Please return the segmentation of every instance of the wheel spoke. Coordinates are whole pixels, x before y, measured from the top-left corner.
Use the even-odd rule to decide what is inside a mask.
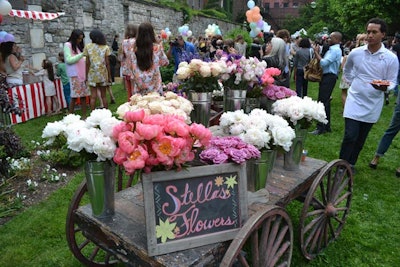
[[[322,216],[317,217],[319,218],[314,219],[312,223],[312,227],[308,227],[310,231],[308,235],[307,240],[304,242],[307,248],[311,241],[315,242],[315,237],[319,232],[320,226],[322,222],[324,217]],[[307,232],[306,230],[305,232]]]
[[[324,209],[316,209],[318,210],[313,210],[307,213],[307,217],[309,217],[319,215],[322,213],[324,213]]]
[[[259,266],[260,261],[259,254],[260,256],[259,249],[259,239],[258,230],[256,229],[251,235],[251,247],[252,261],[254,265],[255,266]]]
[[[267,248],[269,236],[269,232],[271,224],[271,220],[269,217],[263,224],[261,234],[259,249],[260,252],[261,250],[260,261],[260,262],[264,262],[267,260],[268,256],[264,251],[267,251]]]
[[[78,247],[80,251],[84,248],[90,243],[91,243],[91,241],[87,239],[86,239],[78,246],[80,247]]]
[[[282,244],[279,249],[275,254],[271,262],[266,266],[275,266],[278,261],[287,251],[291,244],[289,243],[291,242],[286,242]]]
[[[273,243],[274,243],[270,253],[271,254],[269,258],[270,260],[270,264],[269,262],[268,266],[274,266],[273,262],[277,262],[278,261],[280,257],[278,253],[276,252],[280,249],[284,239],[288,230],[288,226],[284,226],[286,227],[282,227],[282,228],[279,232]]]
[[[325,183],[321,182],[319,187],[321,192],[320,191],[320,196],[324,205],[326,205],[328,201],[327,200],[327,196],[325,190],[324,184]]]
[[[250,267],[250,266],[247,261],[245,257],[240,253],[239,252],[238,259],[241,264],[241,266],[246,267]]]
[[[99,247],[96,246],[93,250],[90,256],[89,257],[90,260],[93,261],[94,261],[94,260],[96,257],[99,251]]]
[[[319,214],[319,216],[318,216],[309,222],[303,229],[304,229],[304,233],[306,233],[311,229],[313,229],[318,222],[324,217],[324,214]]]
[[[347,179],[341,183],[339,187],[334,191],[336,192],[333,192],[333,199],[332,197],[331,202],[334,202],[336,198],[338,198],[340,194],[340,193],[344,191],[346,186],[348,186],[348,181]]]

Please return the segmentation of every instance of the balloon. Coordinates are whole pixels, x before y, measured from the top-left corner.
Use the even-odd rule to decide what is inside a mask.
[[[0,31],[0,38],[4,38],[4,36],[8,33],[4,31]]]
[[[255,13],[260,14],[260,8],[257,6],[256,6],[252,9]]]
[[[189,30],[187,33],[188,37],[192,36],[192,31]]]
[[[257,36],[257,35],[252,29],[249,34],[251,38],[252,37],[253,38]]]
[[[166,34],[165,30],[161,30],[161,38],[163,39],[167,39],[168,37],[167,32]]]
[[[250,29],[255,29],[257,26],[258,25],[254,22],[250,22],[249,25]]]
[[[247,6],[250,10],[251,9],[255,6],[255,2],[252,0],[251,0],[247,2]]]
[[[263,28],[264,22],[262,19],[257,22],[257,27],[259,28]]]
[[[8,1],[4,0],[0,0],[0,14],[3,15],[8,15],[12,8],[11,4]]]
[[[263,36],[263,32],[260,31],[257,36],[258,37],[262,38]]]
[[[248,22],[251,22],[250,19],[252,13],[249,9],[247,12],[246,10],[246,17]]]
[[[266,22],[264,22],[263,29],[264,32],[269,32],[271,30],[271,26]]]
[[[9,34],[9,33],[5,35],[3,39],[3,42],[13,42],[15,41],[15,37],[11,34]]]

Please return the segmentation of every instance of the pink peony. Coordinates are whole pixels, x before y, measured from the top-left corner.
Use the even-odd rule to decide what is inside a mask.
[[[120,149],[122,150],[126,153],[132,153],[136,148],[138,144],[138,140],[135,138],[135,134],[134,133],[130,131],[126,131],[119,134],[118,143]]]
[[[121,122],[113,127],[112,131],[112,135],[114,139],[114,140],[118,140],[119,136],[119,135],[121,132],[130,131],[133,129],[133,125],[129,123],[123,122]]]
[[[137,122],[135,132],[135,137],[139,140],[151,140],[157,137],[163,130],[161,126],[157,125],[146,124],[139,122]]]
[[[141,145],[139,145],[136,150],[131,153],[123,164],[123,165],[125,169],[128,174],[132,174],[135,170],[144,168],[146,160],[149,156],[147,152],[145,147]]]
[[[144,109],[138,109],[140,110],[131,111],[127,111],[124,116],[124,120],[128,122],[133,122],[142,121],[145,115],[145,113]]]
[[[212,134],[209,130],[208,128],[201,124],[193,123],[190,127],[190,132],[195,138],[199,140],[199,143],[203,146],[207,146],[209,143],[212,136]]]

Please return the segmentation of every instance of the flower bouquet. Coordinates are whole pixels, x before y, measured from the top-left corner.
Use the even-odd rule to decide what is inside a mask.
[[[146,95],[134,94],[130,99],[130,101],[123,104],[118,107],[117,110],[118,117],[122,119],[127,111],[135,111],[142,108],[147,115],[154,114],[170,114],[179,116],[183,117],[186,122],[190,124],[190,114],[193,109],[193,106],[191,102],[185,98],[178,95],[172,92],[167,92],[162,96],[155,92]]]
[[[224,73],[222,74],[221,79],[225,87],[226,87],[232,90],[241,90],[245,89],[259,83],[259,79],[262,75],[266,67],[265,61],[260,61],[255,57],[246,58],[242,56],[234,55],[230,54],[225,57],[222,57],[221,60],[226,62],[226,68]]]
[[[289,150],[292,144],[292,140],[295,136],[294,130],[289,126],[288,122],[278,115],[272,115],[261,109],[253,109],[249,114],[245,114],[241,109],[233,112],[226,112],[221,115],[219,127],[213,128],[214,132],[214,135],[232,135],[240,137],[244,141],[257,147],[259,150],[279,148],[283,148],[286,152]]]
[[[90,160],[103,161],[109,160],[113,158],[116,148],[116,141],[112,136],[112,130],[113,126],[121,122],[114,117],[109,109],[95,109],[86,120],[81,120],[79,115],[70,114],[66,116],[60,121],[51,122],[47,124],[42,133],[42,138],[48,139],[45,144],[53,148],[52,153],[46,153],[46,157],[60,164],[70,164],[74,166],[78,166],[85,162]]]
[[[271,67],[266,69],[265,70],[261,78],[261,83],[262,83],[264,87],[262,93],[269,99],[274,101],[280,99],[287,98],[291,96],[297,96],[296,92],[288,88],[283,86],[279,86],[274,84],[275,80],[274,76],[275,77],[279,76],[281,74],[281,70],[280,69]]]
[[[212,137],[209,144],[205,150],[200,153],[200,159],[208,163],[217,164],[232,162],[240,164],[250,159],[255,158],[255,159],[260,158],[260,151],[255,147],[245,142],[240,138],[236,136],[226,136],[224,137]]]
[[[278,100],[272,105],[273,113],[282,117],[286,119],[293,128],[308,129],[311,125],[314,120],[326,124],[327,122],[325,110],[323,103],[312,100],[311,98],[306,96],[303,98],[297,96],[293,96],[288,98]]]
[[[211,131],[202,125],[194,123],[188,126],[183,117],[170,114],[155,114],[147,115],[144,109],[140,109],[135,111],[127,111],[123,117],[124,121],[120,123],[113,128],[113,136],[118,142],[118,147],[115,152],[114,161],[119,165],[123,166],[127,173],[131,174],[137,170],[143,170],[147,173],[153,170],[169,170],[175,168],[182,169],[184,163],[192,161],[195,157],[196,149],[208,145],[211,137]]]
[[[177,77],[181,82],[181,88],[186,92],[192,91],[199,92],[213,92],[213,90],[218,90],[218,81],[221,74],[225,72],[226,67],[226,63],[221,60],[213,62],[206,62],[199,59],[192,59],[189,63],[185,61],[180,63],[178,67],[177,73]]]

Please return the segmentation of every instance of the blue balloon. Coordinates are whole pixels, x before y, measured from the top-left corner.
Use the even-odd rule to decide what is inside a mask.
[[[255,2],[253,0],[249,0],[247,3],[247,7],[250,9],[251,9],[255,6]]]
[[[5,35],[7,35],[7,32],[3,31],[0,31],[0,38],[4,38]]]
[[[251,30],[249,34],[251,38],[252,37],[253,38],[257,36],[257,33],[255,31]]]

